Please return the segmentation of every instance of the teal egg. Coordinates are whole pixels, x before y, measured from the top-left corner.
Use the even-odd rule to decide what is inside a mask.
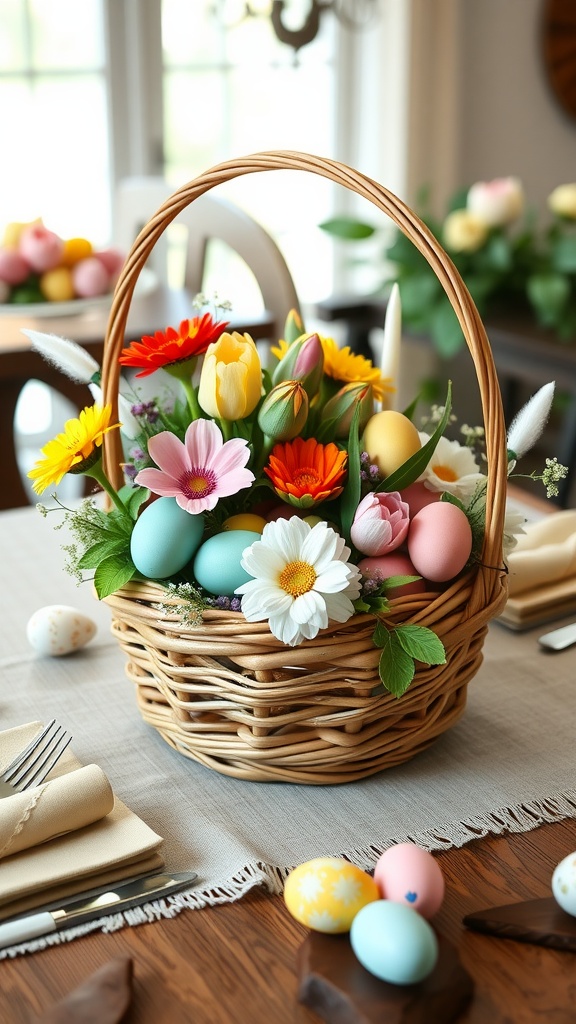
[[[363,906],[353,919],[350,932],[350,943],[357,958],[366,969],[380,979],[395,985],[409,985],[417,983],[429,975],[435,967],[438,956],[438,942],[432,927],[417,911],[406,905],[388,900],[378,900]]]
[[[261,534],[252,531],[234,530],[214,535],[204,542],[197,551],[193,565],[194,576],[198,584],[211,594],[233,597],[235,589],[252,578],[242,567],[240,563],[243,551],[253,543],[261,539]]]
[[[137,569],[143,576],[155,579],[165,579],[177,573],[189,562],[201,541],[204,530],[204,519],[202,514],[193,515],[182,509],[173,497],[160,497],[145,508],[136,522],[131,537],[131,557]]]

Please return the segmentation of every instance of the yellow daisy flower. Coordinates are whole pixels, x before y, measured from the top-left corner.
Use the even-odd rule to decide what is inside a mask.
[[[320,338],[324,355],[324,374],[343,384],[359,382],[371,384],[374,396],[378,400],[382,400],[384,394],[393,392],[394,388],[389,378],[382,378],[379,369],[373,366],[372,362],[360,354],[353,353],[348,345],[340,349],[334,339],[325,337]]]
[[[82,473],[91,468],[100,457],[99,449],[102,444],[104,434],[111,430],[119,427],[120,423],[110,424],[111,405],[103,407],[96,405],[82,409],[77,419],[70,419],[65,423],[64,431],[45,445],[41,450],[44,458],[38,461],[28,475],[33,481],[33,490],[40,495],[49,485],[58,485],[67,472]]]

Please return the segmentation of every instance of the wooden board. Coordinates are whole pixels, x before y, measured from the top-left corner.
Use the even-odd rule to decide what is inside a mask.
[[[443,936],[437,936],[439,944],[439,959],[434,971],[424,980],[416,984],[399,986],[382,981],[371,974],[360,964],[352,950],[348,935],[326,935],[312,931],[300,948],[298,958],[299,980],[299,1000],[312,1009],[328,1024],[429,1024],[433,1021],[449,1024],[457,1020],[470,1001],[473,990],[472,980],[460,963],[456,949]]]
[[[550,897],[491,908],[473,913],[464,917],[463,924],[470,929],[499,937],[551,948],[576,952],[576,918],[563,911],[554,898]]]

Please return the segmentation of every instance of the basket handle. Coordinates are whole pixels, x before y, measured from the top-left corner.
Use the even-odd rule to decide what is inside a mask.
[[[505,509],[507,473],[506,434],[499,384],[488,338],[476,307],[458,271],[445,251],[423,222],[397,197],[372,179],[344,164],[328,158],[293,151],[270,151],[224,162],[208,170],[173,193],[161,206],[138,235],[127,257],[115,290],[106,333],[102,371],[104,401],[110,404],[116,418],[120,367],[118,359],[125,342],[125,332],[130,303],[138,277],[155,244],[168,226],[187,205],[214,187],[245,174],[273,170],[301,170],[317,174],[349,189],[368,200],[389,217],[420,251],[436,274],[457,316],[474,363],[478,381],[485,430],[488,472],[485,533],[481,567],[474,593],[482,606],[502,583],[497,569],[502,565],[502,538]],[[123,458],[119,432],[112,431],[104,436],[104,455],[107,472],[116,487],[122,484],[121,462]]]

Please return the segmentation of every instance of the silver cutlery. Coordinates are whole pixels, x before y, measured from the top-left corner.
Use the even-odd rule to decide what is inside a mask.
[[[144,903],[163,898],[189,886],[197,879],[196,872],[182,872],[151,875],[126,883],[111,886],[97,897],[78,896],[50,911],[40,911],[0,924],[0,948],[26,941],[33,938],[87,922],[114,913],[119,913]]]
[[[0,775],[0,798],[7,797],[40,784],[56,764],[64,751],[71,741],[71,735],[53,719],[42,731],[37,734],[27,746]]]
[[[541,646],[549,650],[556,651],[562,650],[576,643],[576,622],[559,628],[538,637],[538,641]]]

